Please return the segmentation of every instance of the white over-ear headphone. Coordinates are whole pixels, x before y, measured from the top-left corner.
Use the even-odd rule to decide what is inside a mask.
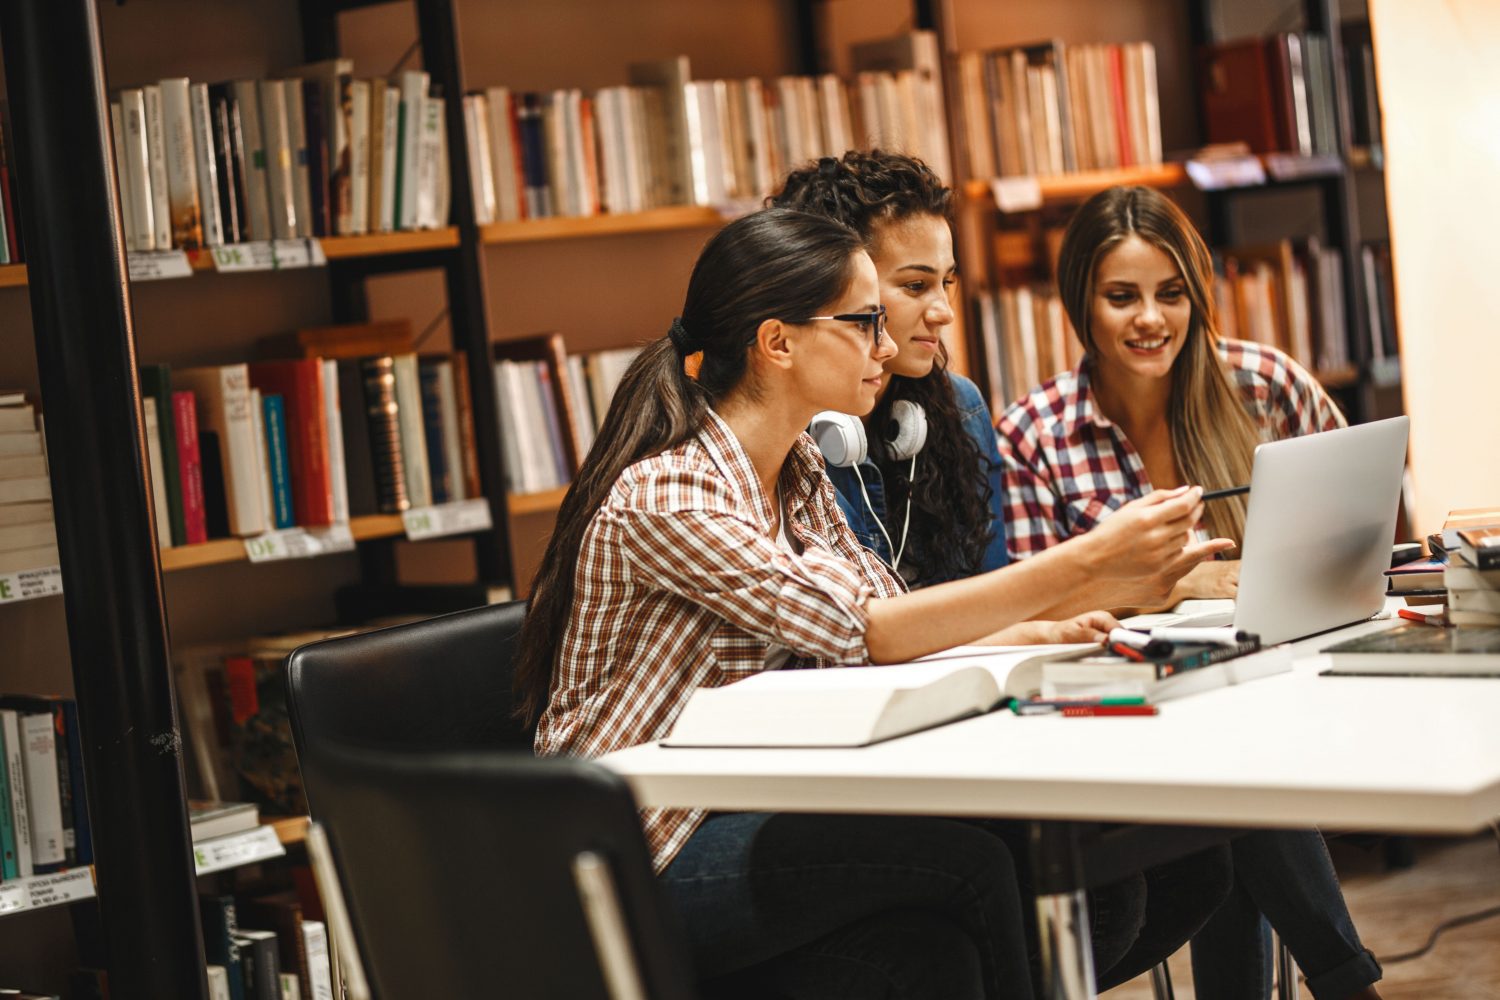
[[[912,503],[910,490],[903,525],[901,546],[897,550],[870,500],[858,466],[868,458],[868,441],[861,418],[834,411],[823,411],[813,417],[809,430],[829,466],[853,469],[866,503],[893,556],[892,568],[897,570],[908,538]],[[894,460],[911,459],[908,481],[914,476],[917,455],[925,445],[928,429],[927,417],[921,405],[909,400],[899,400],[892,404],[886,444],[887,455]]]

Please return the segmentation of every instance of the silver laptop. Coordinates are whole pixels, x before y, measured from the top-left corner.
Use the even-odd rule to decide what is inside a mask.
[[[1165,625],[1208,627],[1222,625],[1257,634],[1267,646],[1367,619],[1383,608],[1386,586],[1383,571],[1389,566],[1406,454],[1409,418],[1403,416],[1261,445],[1255,452],[1237,600],[1232,602],[1189,601],[1179,605],[1176,613],[1133,616],[1123,624],[1137,628]]]

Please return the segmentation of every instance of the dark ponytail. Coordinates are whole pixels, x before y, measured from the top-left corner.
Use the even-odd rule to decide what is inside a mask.
[[[768,319],[812,315],[844,293],[853,277],[853,255],[863,248],[859,235],[839,223],[802,212],[774,209],[748,215],[727,225],[707,243],[692,272],[681,317],[673,321],[667,335],[648,344],[624,373],[601,428],[561,506],[554,531],[533,584],[514,679],[518,715],[530,722],[539,717],[547,701],[554,661],[572,608],[578,559],[587,528],[622,472],[634,463],[677,446],[699,429],[709,409],[745,382],[749,353],[761,323]],[[701,355],[695,376],[687,375],[684,364],[690,355]]]

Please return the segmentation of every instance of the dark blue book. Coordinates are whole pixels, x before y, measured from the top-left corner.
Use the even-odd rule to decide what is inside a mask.
[[[233,938],[239,948],[246,1000],[281,1000],[279,977],[281,964],[277,939],[273,931],[242,929]]]
[[[527,218],[539,218],[553,216],[553,194],[550,189],[549,175],[546,156],[546,145],[541,94],[529,92],[522,95],[518,107],[518,127],[521,144]]]
[[[232,896],[204,896],[199,898],[206,959],[208,963],[223,966],[227,972],[231,1000],[246,1000],[246,992],[239,944],[235,941],[239,933],[235,902]]]
[[[0,880],[10,880],[19,877],[15,822],[10,800],[9,775],[6,760],[4,734],[0,731]]]
[[[330,169],[327,138],[328,128],[324,120],[324,105],[321,85],[316,79],[307,78],[300,81],[305,133],[305,144],[308,169],[313,236],[321,237],[333,235],[330,223],[329,186]]]
[[[419,364],[419,383],[422,407],[423,426],[428,460],[432,499],[433,504],[445,503],[453,499],[452,476],[455,470],[450,469],[444,444],[442,402],[440,388],[440,374],[437,360]]]
[[[262,396],[262,402],[267,451],[268,469],[271,487],[273,524],[276,529],[288,528],[294,525],[290,468],[283,398],[278,394]]]
[[[68,763],[71,780],[76,852],[76,865],[92,864],[94,860],[84,774],[82,745],[77,703],[73,700],[66,700],[61,703],[68,747]]]

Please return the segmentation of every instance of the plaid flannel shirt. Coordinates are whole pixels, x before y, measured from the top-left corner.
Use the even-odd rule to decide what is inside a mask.
[[[549,703],[541,719],[535,743],[537,754],[592,757],[665,737],[695,688],[727,684],[762,670],[771,644],[792,650],[787,669],[866,663],[867,599],[901,594],[905,585],[855,539],[840,511],[815,443],[804,433],[791,452],[779,477],[789,530],[802,552],[796,555],[778,546],[770,534],[772,507],[744,450],[724,421],[711,412],[699,432],[675,448],[633,464],[622,473],[585,533],[575,574],[575,597],[555,665]],[[657,872],[665,868],[703,820],[703,810],[643,809],[644,830]]]
[[[1008,542],[1012,559],[1026,558],[1068,538],[1088,531],[1114,509],[1153,490],[1138,452],[1122,431],[1099,410],[1091,390],[1086,361],[1075,370],[1058,374],[1009,407],[997,423],[1005,486]],[[1264,344],[1221,339],[1215,347],[1246,409],[1258,427],[1263,442],[1345,427],[1346,419],[1315,378],[1284,352]]]

